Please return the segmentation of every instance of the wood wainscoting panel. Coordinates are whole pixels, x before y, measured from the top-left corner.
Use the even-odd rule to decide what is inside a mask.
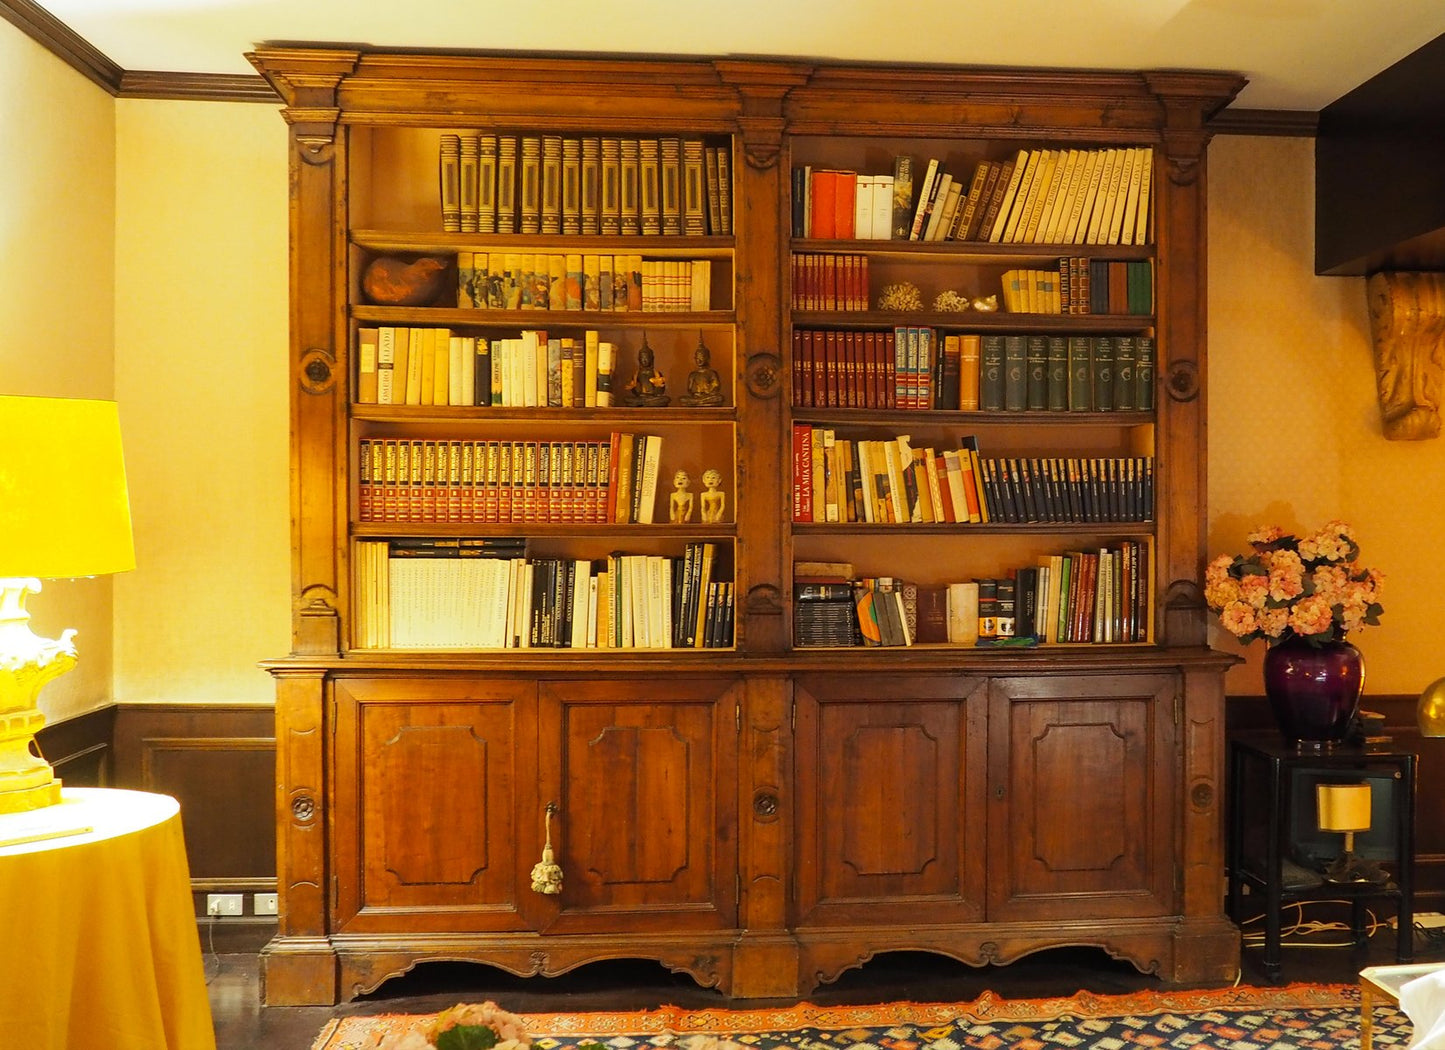
[[[276,884],[276,842],[274,808],[275,751],[273,706],[264,704],[173,704],[118,705],[115,709],[113,786],[169,794],[179,799],[193,887],[200,892],[272,892]]]
[[[72,787],[112,787],[113,755],[114,706],[105,706],[60,722],[47,724],[35,737],[41,754],[52,766],[64,785]]]

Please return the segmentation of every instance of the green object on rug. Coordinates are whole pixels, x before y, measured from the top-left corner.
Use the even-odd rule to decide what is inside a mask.
[[[1001,1050],[1014,1047],[1068,1050],[1122,1050],[1126,1048],[1230,1048],[1236,1050],[1352,1050],[1360,1045],[1359,989],[1352,985],[1295,984],[1276,988],[1243,987],[1105,995],[1086,993],[1054,999],[1008,1000],[986,993],[974,1002],[822,1007],[806,1003],[777,1009],[723,1009],[557,1014],[522,1014],[536,1050],[579,1050],[585,1043],[601,1043],[610,1050]],[[318,1036],[312,1050],[366,1050],[388,1036],[427,1022],[424,1015],[384,1014],[333,1019]],[[1395,1008],[1376,1007],[1373,1046],[1405,1048],[1411,1040],[1411,1023]]]

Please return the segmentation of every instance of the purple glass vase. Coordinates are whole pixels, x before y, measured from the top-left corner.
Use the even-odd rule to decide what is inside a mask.
[[[1345,640],[1326,642],[1316,646],[1300,638],[1290,638],[1266,651],[1263,670],[1264,687],[1277,723],[1286,740],[1301,750],[1326,750],[1347,737],[1358,707],[1364,680],[1363,658],[1358,649]]]

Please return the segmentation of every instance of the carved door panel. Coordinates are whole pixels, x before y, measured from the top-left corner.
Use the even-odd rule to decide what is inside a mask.
[[[985,858],[985,688],[982,679],[955,676],[901,677],[802,677],[795,683],[797,808],[796,900],[798,925],[916,924],[978,921],[983,918]]]
[[[736,925],[737,842],[736,753],[741,686],[730,678],[626,681],[553,681],[540,684],[538,768],[541,790],[537,811],[528,816],[541,828],[545,803],[556,801],[553,836],[556,858],[563,870],[564,886],[561,895],[545,898],[551,916],[544,929],[549,933],[669,931],[726,928]]]
[[[524,682],[413,678],[405,679],[340,679],[335,682],[335,790],[333,928],[339,932],[472,932],[532,929],[528,876],[533,860],[533,828],[516,826],[515,813],[520,800],[534,798],[534,772],[524,729],[535,723],[535,684]]]
[[[989,705],[989,920],[994,921],[1060,920],[1159,915],[1173,912],[1174,719],[1175,677],[1164,675],[1093,675],[993,679]]]

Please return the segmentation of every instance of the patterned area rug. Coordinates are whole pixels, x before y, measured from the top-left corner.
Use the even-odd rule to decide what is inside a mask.
[[[967,1003],[890,1003],[881,1005],[828,1007],[805,1004],[776,1009],[708,1010],[662,1009],[637,1013],[523,1014],[537,1050],[574,1050],[582,1042],[600,1042],[611,1050],[716,1050],[717,1041],[737,1043],[747,1050],[1127,1050],[1134,1048],[1202,1050],[1353,1050],[1361,1045],[1358,989],[1351,985],[1294,984],[1275,988],[1237,987],[1215,990],[1098,995],[1082,992],[1068,998],[1007,1000],[988,993]],[[424,1016],[398,1014],[334,1019],[319,1033],[312,1050],[369,1050],[390,1032],[404,1031],[427,1020]],[[1392,1006],[1375,1007],[1373,1046],[1403,1048],[1410,1042],[1410,1022]]]

